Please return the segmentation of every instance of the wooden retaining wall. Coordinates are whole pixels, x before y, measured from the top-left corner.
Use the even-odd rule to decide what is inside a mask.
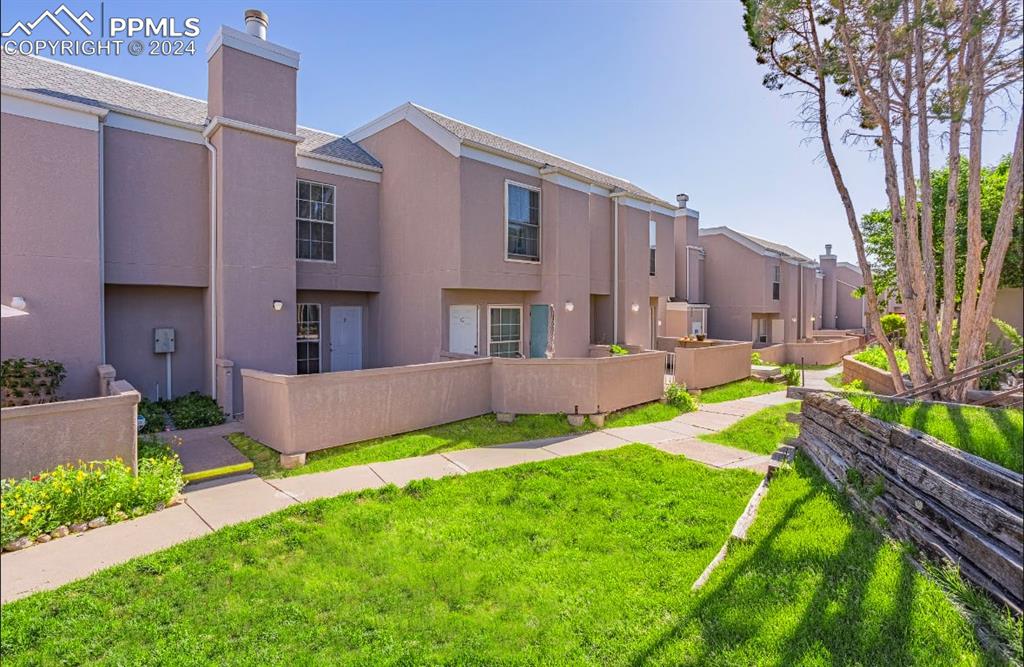
[[[956,562],[962,575],[1020,614],[1024,603],[1024,572],[1022,568],[1024,531],[1024,476],[952,447],[918,431],[884,422],[863,413],[839,396],[821,393],[806,395],[801,408],[799,444],[833,485],[853,491],[848,494],[856,507],[878,518],[885,530],[898,539],[914,544],[930,560]]]

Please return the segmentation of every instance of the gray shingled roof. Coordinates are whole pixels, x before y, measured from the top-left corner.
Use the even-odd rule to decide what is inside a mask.
[[[413,103],[414,106],[459,139],[486,147],[536,163],[546,164],[580,176],[592,182],[613,190],[621,190],[661,204],[674,210],[675,206],[624,179],[610,175],[535,148],[484,130]]]
[[[747,238],[753,242],[771,251],[802,261],[812,261],[812,259],[800,253],[788,246],[770,241],[741,232],[736,232]]]
[[[32,56],[0,55],[0,83],[5,86],[26,90],[115,111],[138,112],[200,127],[207,122],[207,106],[205,101],[59,62]],[[295,132],[304,139],[297,147],[299,151],[380,168],[381,164],[364,150],[346,138],[317,130],[299,126]]]

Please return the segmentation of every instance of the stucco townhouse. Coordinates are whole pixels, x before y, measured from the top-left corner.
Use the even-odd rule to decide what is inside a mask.
[[[857,266],[846,262],[838,262],[829,244],[817,262],[786,245],[742,233],[725,226],[699,229],[697,248],[690,251],[700,258],[695,271],[703,273],[696,280],[698,288],[692,291],[704,306],[704,324],[710,337],[754,342],[755,347],[806,340],[813,337],[815,331],[857,329],[864,328],[863,301],[851,293],[863,283]]]
[[[405,104],[343,137],[296,124],[299,53],[266,40],[267,16],[247,11],[245,32],[222,26],[208,46],[208,100],[200,100],[58,62],[32,57],[2,57],[2,303],[30,314],[2,319],[2,356],[56,358],[67,365],[66,398],[95,395],[97,364],[108,363],[150,399],[196,390],[214,394],[226,410],[242,410],[240,367],[290,374],[421,363],[465,355],[587,357],[592,344],[615,342],[649,348],[659,325],[659,305],[676,294],[677,230],[696,229],[697,212],[662,200],[631,183],[414,105]]]

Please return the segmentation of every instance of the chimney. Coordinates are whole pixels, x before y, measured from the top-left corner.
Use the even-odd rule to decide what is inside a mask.
[[[825,254],[827,255],[831,255],[832,244],[826,244],[825,247]]]
[[[687,208],[689,196],[685,193],[681,193],[676,195],[677,202],[680,208]]]
[[[260,10],[256,9],[247,9],[245,12],[245,27],[248,34],[265,41],[267,38],[267,31],[269,24],[268,15]]]

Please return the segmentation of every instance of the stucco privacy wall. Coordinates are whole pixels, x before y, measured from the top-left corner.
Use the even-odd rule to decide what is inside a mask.
[[[557,413],[586,414],[609,412],[660,398],[663,392],[665,355],[658,351],[614,357],[513,360],[493,358],[492,395],[492,411],[497,412],[531,414]]]
[[[749,377],[751,373],[751,362],[752,343],[741,341],[715,341],[714,345],[702,347],[675,347],[675,377],[677,382],[684,385],[689,389],[701,389],[720,385]]]
[[[115,380],[110,387],[110,396],[0,409],[0,478],[20,478],[29,477],[62,464],[120,458],[133,469],[137,469],[137,439],[136,430],[137,408],[140,396],[128,382]],[[96,384],[95,375],[91,381]]]
[[[490,358],[447,361],[426,364],[315,375],[281,375],[246,369],[241,370],[245,389],[246,433],[283,454],[306,452],[377,437],[387,436],[493,412],[535,413],[572,412],[578,407],[581,414],[613,410],[659,399],[663,391],[664,353],[653,352],[614,358],[519,360]]]
[[[245,390],[246,434],[285,454],[312,451],[332,446],[400,433],[480,415],[491,411],[491,363],[489,359],[451,361],[398,367],[311,375],[280,375],[245,369],[241,371]]]
[[[816,336],[814,342],[793,342],[773,345],[754,349],[765,363],[784,364],[829,365],[838,364],[845,355],[860,347],[860,338],[853,336],[838,336],[825,338]]]
[[[101,361],[100,307],[98,131],[45,122],[3,112],[0,139],[0,235],[3,239],[0,267],[0,300],[7,305],[15,295],[25,299],[29,316],[3,318],[0,322],[0,357],[18,357],[54,359],[64,364],[68,375],[60,391],[63,398],[95,397],[95,369]]]
[[[868,390],[874,393],[885,395],[893,395],[897,392],[891,375],[888,371],[879,369],[859,361],[850,356],[846,356],[842,358],[843,366],[843,383],[849,383],[855,380],[860,380]]]

